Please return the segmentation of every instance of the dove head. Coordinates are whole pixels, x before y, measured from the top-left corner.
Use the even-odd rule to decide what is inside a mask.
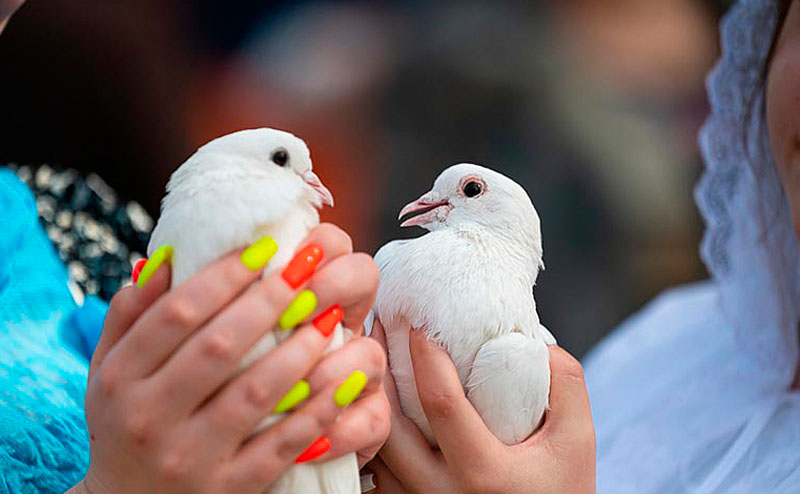
[[[475,164],[463,163],[446,168],[436,179],[432,189],[403,208],[400,213],[400,218],[417,213],[400,224],[404,227],[416,225],[430,231],[452,228],[461,229],[482,228],[526,249],[531,249],[541,258],[542,246],[541,241],[540,220],[528,194],[521,186],[509,178],[493,170]]]
[[[276,189],[291,190],[299,188],[314,206],[319,207],[323,204],[333,206],[333,196],[312,170],[310,152],[304,141],[288,132],[269,128],[259,128],[239,131],[220,137],[204,145],[180,168],[175,173],[172,180],[179,182],[188,175],[206,175],[216,180],[223,180],[233,186],[240,185],[242,191],[257,188],[267,191]]]

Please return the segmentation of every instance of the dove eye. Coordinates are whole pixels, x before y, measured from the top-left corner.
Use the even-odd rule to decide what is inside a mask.
[[[289,160],[289,156],[287,150],[280,149],[273,152],[271,156],[272,161],[279,166],[284,167],[286,166]]]
[[[482,184],[476,181],[468,181],[463,187],[463,192],[466,197],[471,198],[477,196],[482,193],[483,189]]]

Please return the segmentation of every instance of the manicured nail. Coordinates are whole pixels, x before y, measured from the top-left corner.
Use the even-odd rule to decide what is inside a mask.
[[[338,305],[333,305],[317,316],[313,322],[314,327],[325,337],[328,337],[333,331],[338,323],[342,321],[344,316],[343,309]]]
[[[137,282],[138,287],[143,287],[155,273],[164,262],[170,262],[173,256],[174,252],[173,248],[168,245],[163,245],[156,250],[150,257],[140,272]]]
[[[314,271],[321,261],[323,257],[323,248],[318,244],[312,243],[299,250],[282,272],[282,276],[292,289],[297,289],[313,275]]]
[[[324,436],[321,436],[316,440],[302,453],[295,459],[295,463],[304,463],[315,459],[327,452],[330,448],[331,444],[328,438]]]
[[[347,378],[337,389],[334,396],[335,403],[340,407],[345,407],[354,401],[360,394],[363,390],[367,382],[367,375],[358,369],[350,374]]]
[[[250,270],[255,271],[262,269],[276,253],[278,248],[277,244],[273,238],[269,236],[264,236],[246,249],[242,253],[240,258],[242,263]]]
[[[314,293],[309,290],[302,290],[296,297],[287,308],[279,319],[279,325],[282,329],[287,330],[292,329],[314,311],[317,305],[317,299]]]
[[[306,399],[310,394],[310,386],[308,382],[304,380],[300,380],[278,403],[273,412],[277,414],[288,411],[296,406]]]
[[[136,283],[140,276],[142,270],[147,262],[147,258],[142,258],[137,260],[132,269],[131,278],[134,283]]]

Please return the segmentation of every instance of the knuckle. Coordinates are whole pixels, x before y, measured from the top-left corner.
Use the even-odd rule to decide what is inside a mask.
[[[105,365],[100,368],[96,377],[96,381],[99,389],[104,396],[109,397],[113,395],[118,387],[119,379],[119,372],[115,369],[117,368],[110,365]]]
[[[578,360],[573,357],[567,352],[559,347],[551,347],[551,366],[554,372],[578,381],[584,381],[584,372],[582,367]]]
[[[272,394],[270,389],[262,380],[252,378],[244,383],[244,397],[247,403],[256,408],[259,409],[266,407],[270,400]]]
[[[325,239],[325,244],[334,252],[341,254],[350,253],[353,249],[353,244],[350,235],[337,226],[331,223],[323,223],[318,226],[318,231],[321,237]]]
[[[363,342],[364,348],[366,353],[367,361],[371,367],[377,370],[380,375],[387,365],[387,360],[385,352],[378,342],[370,338],[361,338],[359,341]]]
[[[188,466],[187,455],[181,453],[176,451],[169,451],[161,456],[157,463],[157,470],[162,478],[169,481],[174,481],[182,478],[187,474],[189,470]]]
[[[228,362],[236,358],[235,351],[235,346],[229,337],[223,334],[218,333],[212,333],[202,340],[200,348],[200,352],[205,357],[219,361]]]
[[[141,447],[149,443],[153,437],[152,422],[149,416],[142,412],[131,412],[123,419],[122,430],[125,437],[134,444]]]
[[[576,359],[572,359],[568,362],[564,364],[564,374],[569,377],[575,380],[582,382],[584,381],[584,371],[582,366]]]
[[[191,301],[183,299],[177,299],[169,303],[165,306],[163,316],[167,324],[171,326],[185,327],[193,324],[195,320],[197,312]]]
[[[352,271],[344,264],[334,263],[331,268],[323,273],[325,290],[330,292],[331,295],[337,299],[343,295],[351,291],[356,279]]]
[[[334,421],[336,415],[327,413],[321,410],[315,413],[310,413],[307,415],[308,427],[308,431],[314,431],[315,437],[323,433]]]
[[[373,407],[369,412],[368,420],[372,434],[374,444],[382,444],[388,438],[390,431],[390,407],[387,400],[381,400],[378,406]]]
[[[363,252],[358,252],[353,254],[353,258],[358,265],[359,277],[363,283],[367,284],[376,288],[379,282],[380,276],[380,271],[372,256]]]
[[[429,414],[435,419],[446,420],[452,417],[455,411],[455,400],[451,393],[444,391],[438,391],[425,394],[420,394],[420,399],[428,414]]]

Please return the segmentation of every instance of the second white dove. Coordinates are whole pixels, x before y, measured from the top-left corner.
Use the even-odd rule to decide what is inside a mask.
[[[404,413],[417,424],[432,444],[435,440],[417,395],[408,343],[409,331],[422,330],[446,349],[454,361],[467,396],[491,431],[506,444],[516,444],[530,436],[540,422],[548,403],[550,380],[548,344],[556,342],[548,330],[540,324],[532,289],[544,264],[539,216],[525,190],[513,180],[485,167],[465,163],[452,166],[440,174],[431,190],[402,209],[400,217],[416,213],[401,226],[416,225],[430,231],[419,238],[389,242],[374,256],[381,272],[381,282],[375,306],[375,315],[385,328],[391,369]]]

